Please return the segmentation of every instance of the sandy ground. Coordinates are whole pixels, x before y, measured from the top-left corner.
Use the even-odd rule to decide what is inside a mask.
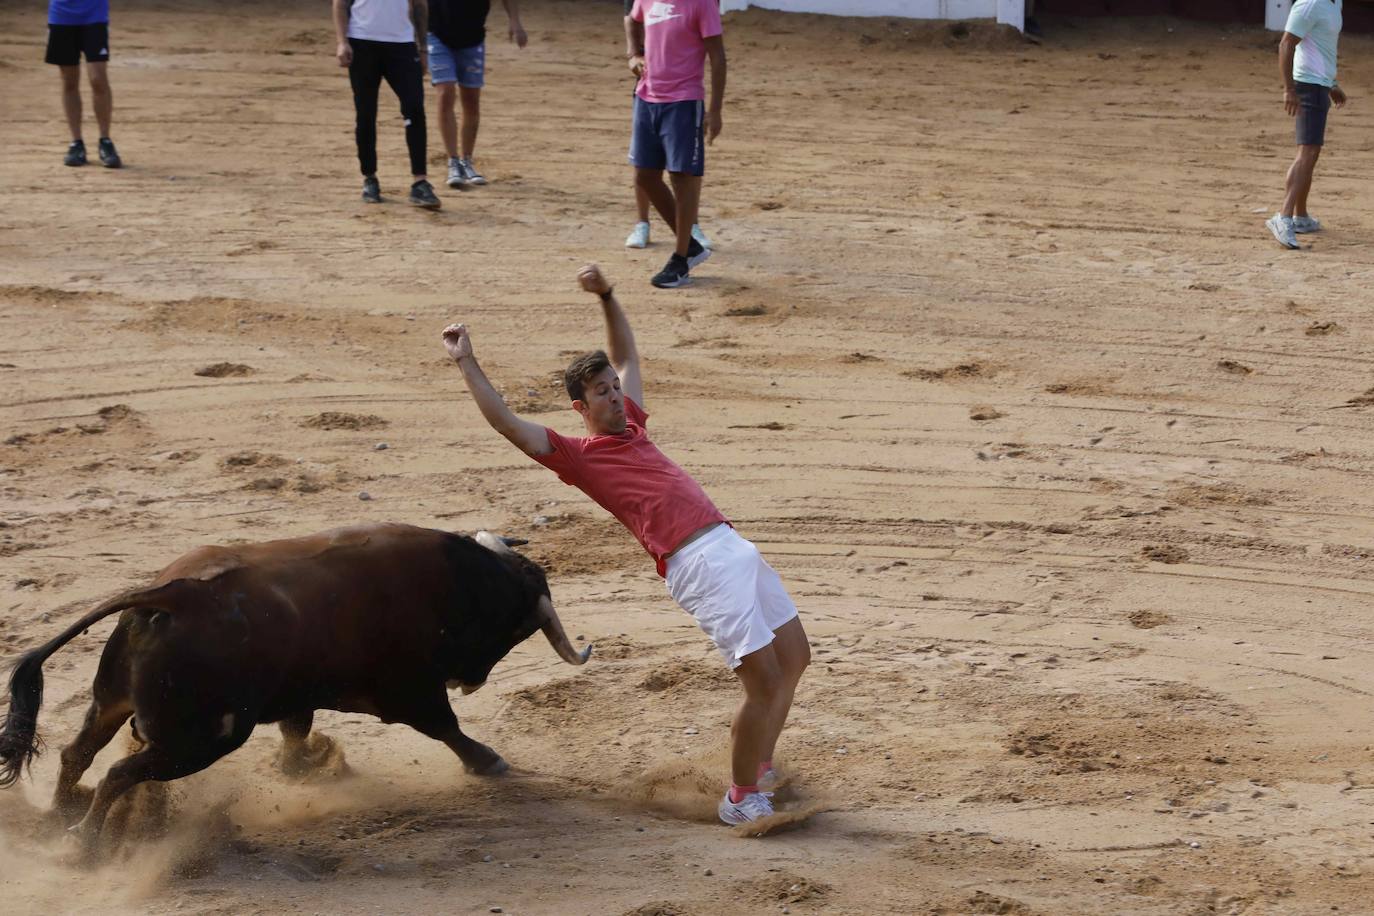
[[[322,4],[118,4],[112,69],[124,171],[65,169],[56,75],[42,64],[42,4],[0,5],[0,317],[0,655],[32,648],[107,593],[138,583],[192,545],[289,536],[351,522],[387,520],[529,536],[569,630],[599,647],[587,668],[570,670],[537,638],[513,651],[481,693],[453,700],[466,729],[512,761],[504,780],[468,778],[442,745],[365,717],[322,712],[316,724],[341,742],[354,775],[292,782],[275,770],[276,729],[172,790],[173,813],[150,838],[126,841],[92,872],[65,865],[66,848],[39,828],[60,748],[75,733],[108,620],[52,659],[41,729],[50,746],[28,782],[0,797],[0,894],[5,912],[718,914],[723,913],[1296,914],[1374,912],[1371,618],[1374,436],[1370,426],[1374,41],[1344,38],[1342,77],[1355,101],[1335,115],[1312,206],[1329,228],[1286,253],[1263,230],[1291,150],[1269,34],[1150,20],[1051,22],[1042,47],[979,29],[748,13],[726,19],[732,71],[724,134],[711,152],[703,223],[719,247],[690,290],[654,291],[647,282],[668,248],[628,253],[627,94],[616,4],[534,1],[525,52],[494,40],[478,161],[493,183],[425,214],[403,204],[403,132],[383,90],[382,207],[358,203],[351,103]],[[600,344],[599,309],[573,286],[576,265],[596,258],[613,276],[638,328],[656,437],[771,559],[795,593],[815,650],[782,751],[796,811],[825,808],[789,831],[747,840],[711,823],[736,688],[627,533],[485,427],[437,342],[443,324],[466,319],[488,372],[517,408],[570,433],[579,428],[553,381],[570,353]],[[120,738],[86,777],[90,785],[121,750]]]

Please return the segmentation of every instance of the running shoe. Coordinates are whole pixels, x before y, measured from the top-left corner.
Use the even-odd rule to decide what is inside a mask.
[[[75,140],[71,144],[64,158],[64,165],[74,167],[83,166],[87,164],[87,155],[83,140]]]
[[[649,243],[650,237],[650,223],[643,221],[636,223],[630,234],[626,237],[625,248],[640,249],[646,248]]]
[[[711,243],[701,230],[699,224],[693,224],[691,231],[691,235],[693,239],[704,248],[709,250],[713,247]]]
[[[1266,225],[1276,240],[1287,249],[1298,249],[1299,246],[1295,236],[1294,222],[1291,217],[1285,217],[1280,214],[1276,214],[1266,221]]]
[[[451,157],[448,159],[447,186],[453,189],[459,189],[468,183],[461,165],[461,159]]]
[[[107,137],[101,137],[98,142],[98,155],[101,163],[104,167],[115,169],[122,167],[122,161],[111,139]]]
[[[689,243],[689,249],[686,260],[689,268],[694,268],[707,260],[711,254],[711,249],[703,245],[694,238]]]
[[[488,184],[487,179],[475,170],[470,159],[460,159],[459,162],[464,174],[467,184],[475,186],[482,186]]]
[[[652,278],[651,282],[653,286],[660,288],[675,288],[685,285],[690,282],[689,274],[690,268],[688,259],[674,253],[670,258],[664,268]]]
[[[381,203],[382,201],[378,179],[374,176],[365,178],[363,183],[362,198],[365,203]]]
[[[409,196],[409,201],[414,205],[425,209],[436,210],[441,209],[441,201],[435,194],[431,184],[426,180],[421,179],[413,183]]]
[[[1298,234],[1321,232],[1322,226],[1316,218],[1309,216],[1294,216],[1292,220],[1294,232]]]
[[[719,818],[725,824],[733,826],[755,821],[775,814],[770,798],[761,792],[750,793],[737,803],[731,802],[728,790],[718,807]]]

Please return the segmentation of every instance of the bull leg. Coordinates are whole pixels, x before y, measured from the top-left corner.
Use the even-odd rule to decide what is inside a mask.
[[[221,757],[236,749],[245,741],[251,729],[235,735],[226,741],[210,742],[200,746],[168,748],[151,743],[141,750],[115,763],[97,787],[91,805],[84,818],[70,830],[80,837],[87,856],[93,853],[111,807],[118,799],[135,786],[148,780],[167,781],[183,777],[205,769]]]
[[[313,709],[282,720],[278,723],[283,739],[278,761],[281,770],[287,776],[300,777],[328,767],[335,771],[334,775],[345,775],[348,769],[336,742],[327,735],[317,731],[312,733]]]
[[[508,770],[509,765],[499,754],[489,747],[468,737],[461,731],[457,719],[448,703],[447,694],[441,694],[438,705],[426,710],[427,715],[420,717],[412,715],[399,719],[427,736],[443,742],[458,755],[468,773],[485,776],[497,776]]]
[[[98,752],[106,746],[132,714],[132,710],[125,704],[103,705],[97,700],[89,707],[81,729],[74,741],[62,750],[60,771],[54,796],[52,816],[65,827],[81,819],[90,805],[91,795],[89,790],[81,790],[78,783]]]

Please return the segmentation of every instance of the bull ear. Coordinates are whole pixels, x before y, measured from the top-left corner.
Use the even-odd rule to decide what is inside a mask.
[[[494,553],[508,555],[513,553],[506,541],[502,538],[487,531],[483,530],[477,532],[474,539],[480,544]]]

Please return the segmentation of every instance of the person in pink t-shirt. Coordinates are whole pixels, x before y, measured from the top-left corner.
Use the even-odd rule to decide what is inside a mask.
[[[731,759],[732,783],[717,811],[726,824],[746,823],[772,814],[771,790],[779,781],[771,760],[800,678],[810,659],[809,644],[795,607],[777,575],[753,545],[739,536],[697,482],[657,448],[648,435],[638,351],[627,319],[610,286],[596,266],[583,267],[578,275],[582,288],[600,297],[607,330],[608,349],[580,356],[565,372],[565,386],[588,435],[574,438],[516,416],[486,378],[474,356],[467,326],[451,325],[442,332],[445,347],[461,369],[465,383],[487,422],[526,454],[587,494],[626,526],[655,561],[673,599],[696,619],[741,681],[746,696],[732,724]]]
[[[690,283],[690,270],[709,258],[711,250],[692,237],[698,214],[706,146],[721,133],[726,64],[718,0],[635,0],[627,21],[630,69],[638,77],[629,160],[636,170],[636,183],[676,232],[676,249],[663,269],[650,280],[655,287],[672,288]],[[704,65],[708,56],[711,63],[711,92],[709,108],[705,102]],[[671,191],[662,179],[665,167],[673,184]]]

